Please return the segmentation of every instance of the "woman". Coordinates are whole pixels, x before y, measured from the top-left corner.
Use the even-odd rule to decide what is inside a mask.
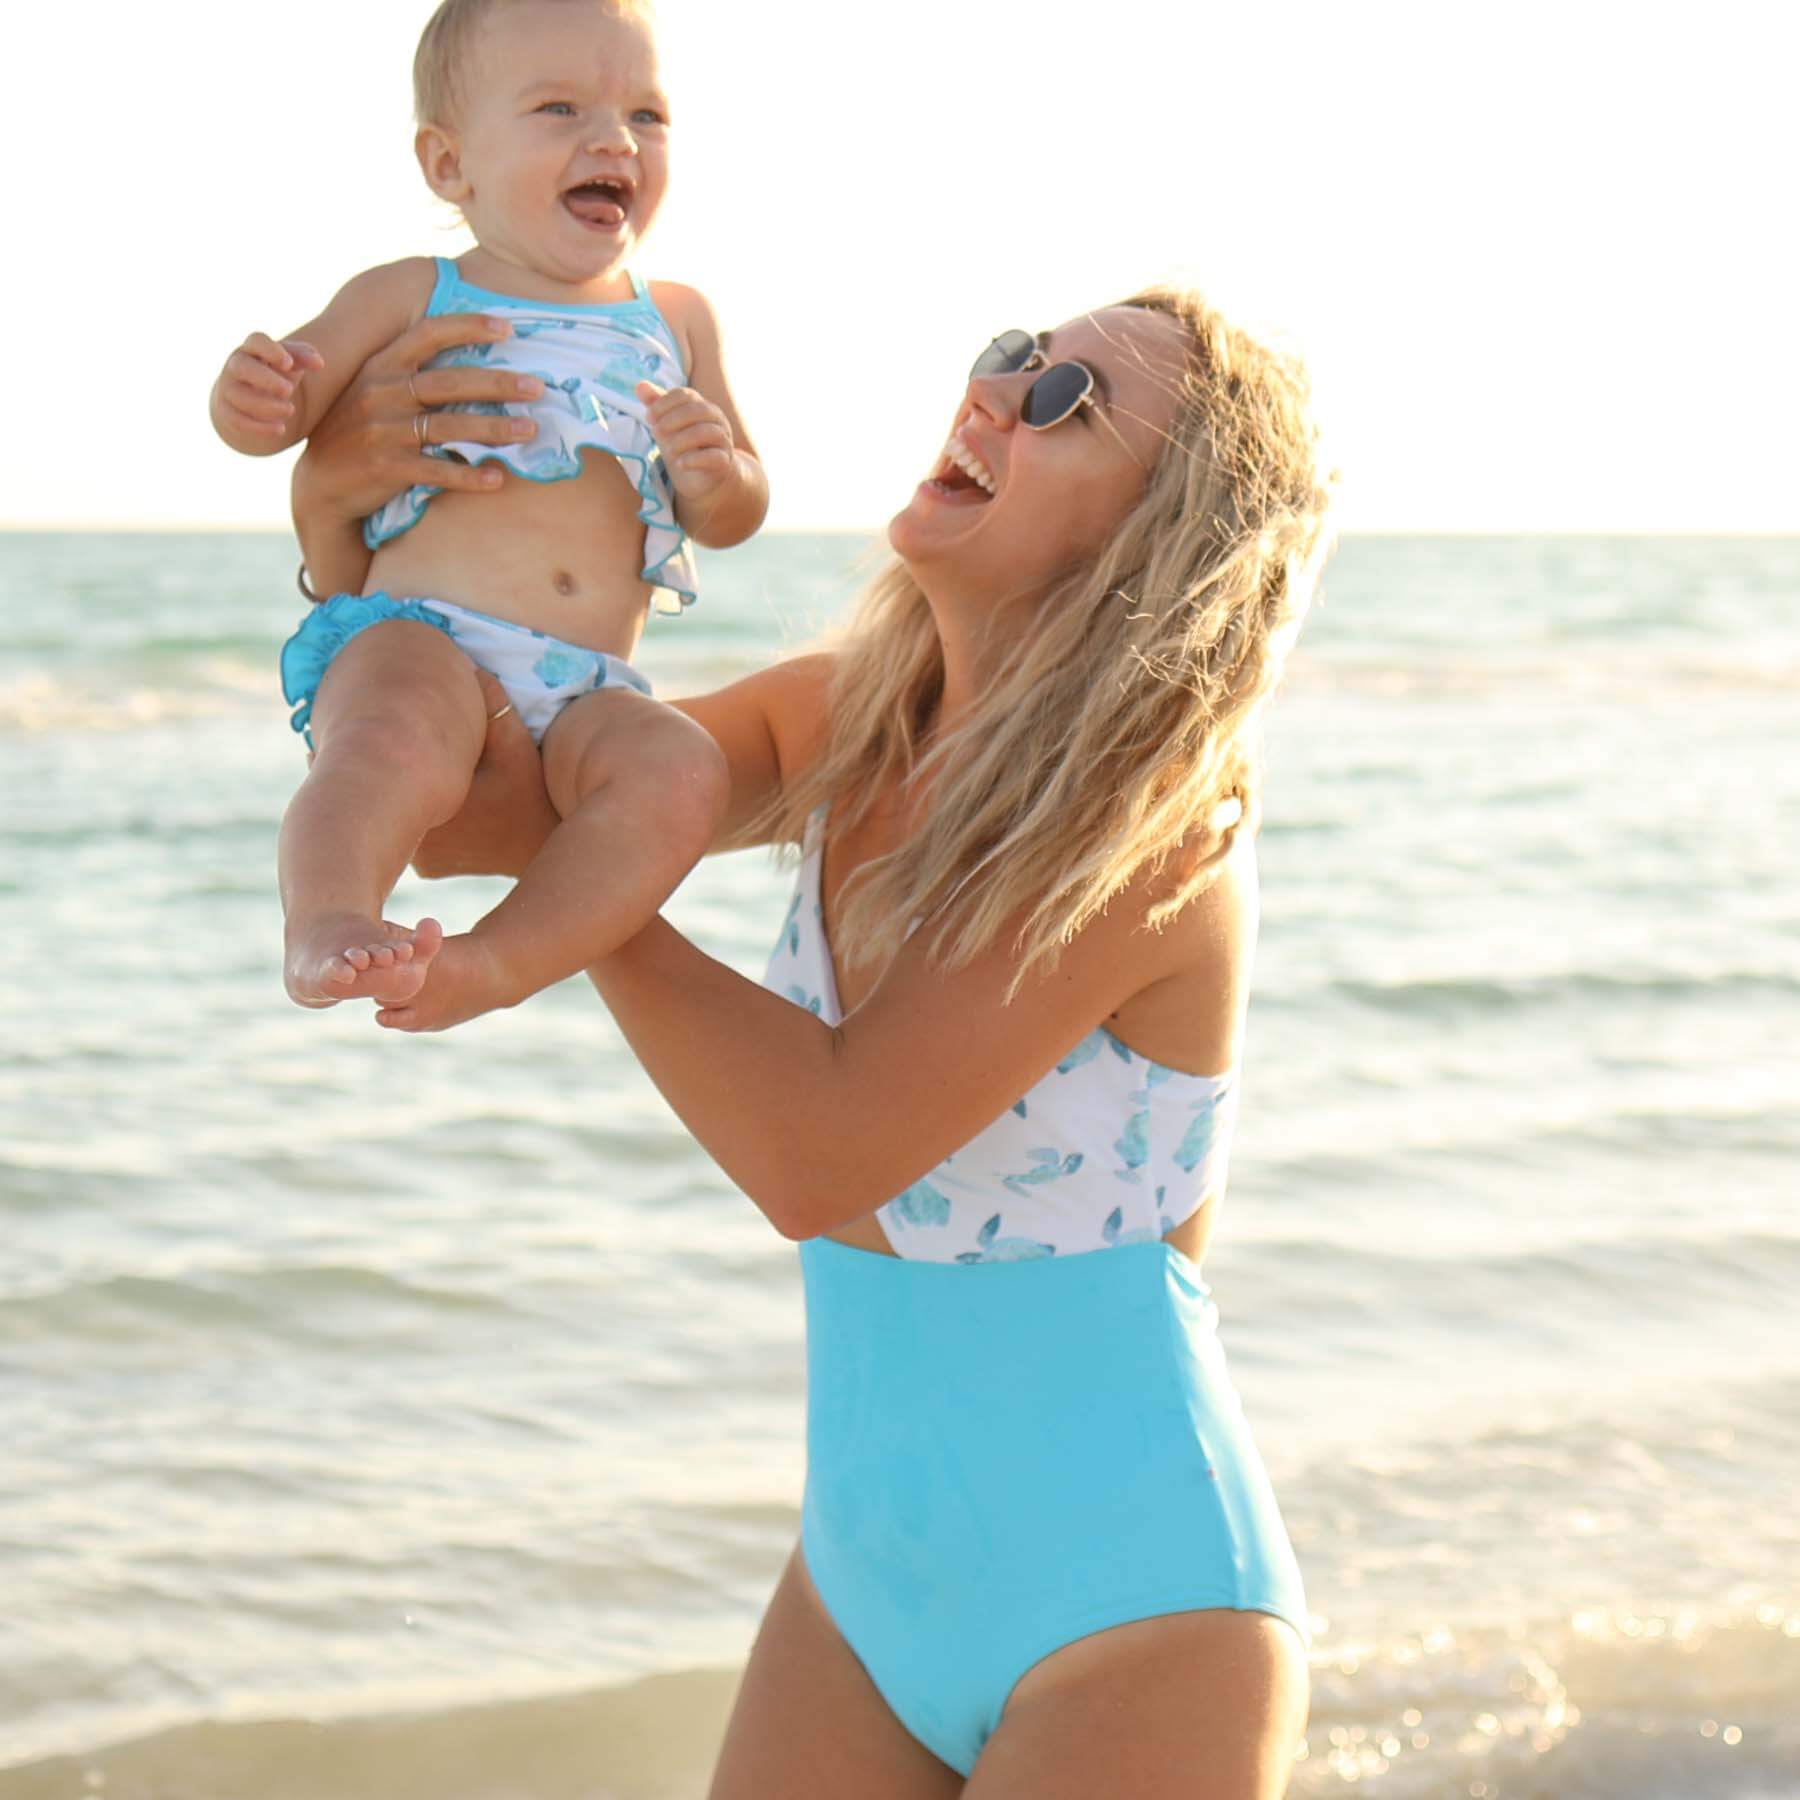
[[[765,988],[746,982],[657,921],[590,973],[636,1054],[693,1134],[801,1253],[808,1307],[808,1474],[801,1539],[764,1619],[727,1734],[713,1800],[1132,1797],[1237,1800],[1281,1794],[1306,1711],[1305,1609],[1290,1547],[1225,1372],[1199,1267],[1223,1187],[1256,918],[1254,732],[1323,561],[1328,493],[1300,373],[1189,295],[1159,289],[1040,334],[1006,333],[976,360],[940,464],[888,528],[895,556],[838,651],[795,659],[685,705],[723,747],[732,775],[729,843],[802,841],[800,884]],[[400,469],[376,466],[411,438],[408,334],[355,396],[342,431],[317,437],[297,488],[309,556],[347,557],[354,509]],[[487,799],[424,848],[424,870],[519,870],[553,823],[528,741],[502,716],[490,734]]]

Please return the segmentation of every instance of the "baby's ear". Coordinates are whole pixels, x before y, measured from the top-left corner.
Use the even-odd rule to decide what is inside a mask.
[[[452,204],[461,204],[472,190],[461,169],[460,146],[454,133],[446,127],[427,123],[419,129],[415,138],[415,153],[427,184],[438,197]]]

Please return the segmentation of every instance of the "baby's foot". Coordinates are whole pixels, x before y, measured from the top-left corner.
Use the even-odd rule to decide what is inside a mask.
[[[321,1008],[352,998],[369,998],[388,1005],[406,1003],[417,994],[443,941],[442,927],[433,919],[423,919],[411,930],[353,913],[334,913],[289,923],[283,976],[289,997],[304,1007]]]
[[[477,934],[459,934],[445,939],[430,966],[429,978],[410,999],[393,998],[375,1017],[378,1025],[414,1033],[445,1030],[495,1009],[515,1005],[526,996],[487,941]]]

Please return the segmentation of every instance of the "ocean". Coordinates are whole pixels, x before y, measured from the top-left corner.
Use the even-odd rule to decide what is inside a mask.
[[[282,998],[272,851],[301,764],[272,668],[300,607],[282,535],[0,535],[0,1799],[696,1800],[761,1606],[796,1532],[802,1473],[801,1308],[795,1255],[682,1132],[578,982],[436,1039],[378,1033],[357,1007],[309,1015]],[[1207,1266],[1234,1372],[1300,1555],[1314,1617],[1314,1709],[1291,1793],[1403,1800],[1776,1800],[1800,1788],[1800,539],[1363,538],[1344,543],[1269,724],[1262,925],[1232,1184]],[[719,683],[809,640],[841,615],[872,553],[863,538],[769,535],[705,561],[702,605],[650,628],[640,661],[665,694]],[[671,916],[716,956],[755,974],[781,919],[789,876],[758,852],[709,860],[675,896]],[[468,924],[502,889],[407,880],[392,913]]]

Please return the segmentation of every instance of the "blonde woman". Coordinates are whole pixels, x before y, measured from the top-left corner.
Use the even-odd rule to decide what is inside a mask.
[[[723,749],[732,777],[727,843],[799,843],[799,883],[764,987],[743,980],[658,920],[590,973],[643,1065],[698,1140],[800,1253],[808,1307],[808,1466],[801,1541],[774,1595],[749,1662],[712,1790],[714,1800],[1091,1800],[1256,1800],[1281,1794],[1306,1713],[1305,1607],[1293,1553],[1225,1369],[1200,1265],[1224,1186],[1256,919],[1254,731],[1309,599],[1326,546],[1327,493],[1300,373],[1187,293],[1157,289],[1038,334],[1004,333],[974,363],[940,463],[888,528],[895,557],[836,651],[787,662],[685,706]],[[505,718],[494,724],[483,793],[423,866],[517,871],[554,823],[529,741]],[[319,492],[364,480],[380,430],[363,424],[310,477]],[[332,507],[313,505],[310,549],[333,555]]]

